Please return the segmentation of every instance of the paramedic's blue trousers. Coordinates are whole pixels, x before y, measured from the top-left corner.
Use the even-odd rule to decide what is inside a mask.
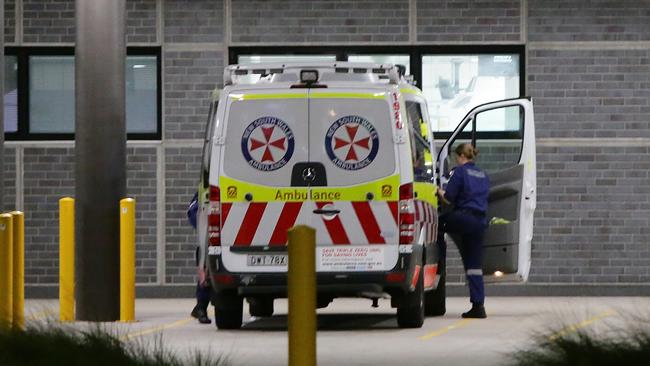
[[[485,296],[482,272],[483,246],[483,239],[487,223],[484,215],[477,214],[471,211],[455,210],[441,216],[439,220],[438,245],[440,249],[440,258],[446,261],[446,243],[444,237],[444,233],[457,234],[461,237],[461,243],[457,243],[462,259],[466,274],[467,281],[469,286],[470,300],[472,304],[483,305]]]

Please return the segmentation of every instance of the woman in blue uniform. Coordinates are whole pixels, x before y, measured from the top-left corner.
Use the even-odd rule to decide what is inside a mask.
[[[446,204],[453,204],[453,210],[440,216],[439,223],[438,244],[441,251],[441,258],[446,258],[446,244],[443,233],[459,234],[462,242],[458,245],[466,273],[472,307],[469,311],[462,314],[462,318],[486,318],[484,303],[484,289],[482,269],[483,245],[483,238],[488,223],[486,217],[489,189],[489,180],[486,173],[477,167],[474,161],[479,152],[470,143],[458,145],[455,150],[458,166],[452,170],[446,189],[438,188],[438,194]]]

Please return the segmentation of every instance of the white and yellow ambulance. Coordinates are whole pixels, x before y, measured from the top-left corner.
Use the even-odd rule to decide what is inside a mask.
[[[516,165],[499,176],[489,176],[495,184],[490,213],[500,223],[489,229],[486,242],[487,270],[522,282],[528,275],[534,204],[535,160],[532,106],[528,99],[509,100],[477,107],[467,116],[437,155],[425,100],[420,91],[405,81],[397,67],[387,64],[332,63],[233,65],[224,68],[224,89],[213,94],[203,152],[198,223],[199,243],[205,248],[214,297],[217,327],[225,329],[239,328],[242,323],[243,299],[248,300],[251,316],[272,316],[274,299],[287,296],[287,230],[296,225],[307,225],[316,229],[317,306],[325,307],[336,297],[365,297],[371,299],[390,298],[400,327],[420,327],[426,315],[442,315],[445,311],[444,264],[440,262],[436,241],[438,209],[435,184],[450,168],[448,154],[454,144],[468,138],[476,144],[477,119],[484,112],[512,106],[522,109],[521,130],[528,134],[522,140]]]

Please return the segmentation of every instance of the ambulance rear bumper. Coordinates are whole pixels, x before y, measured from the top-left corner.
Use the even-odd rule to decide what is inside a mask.
[[[356,272],[317,272],[317,292],[319,296],[334,297],[356,297],[379,298],[400,296],[412,290],[413,277],[416,265],[421,265],[420,261],[415,262],[415,258],[421,258],[421,250],[414,250],[414,253],[401,253],[397,265],[390,271]],[[262,296],[276,298],[287,298],[287,273],[235,273],[225,270],[219,255],[209,255],[208,260],[210,267],[212,285],[216,294],[223,292],[235,292],[242,297],[255,296]]]

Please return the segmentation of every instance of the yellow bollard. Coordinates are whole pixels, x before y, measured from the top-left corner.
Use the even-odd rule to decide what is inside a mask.
[[[131,198],[127,198],[120,201],[120,321],[126,322],[135,320],[135,200]]]
[[[289,241],[288,248],[289,255],[288,268],[288,300],[289,310],[288,319],[289,341],[289,366],[316,366],[316,329],[317,325],[316,312],[316,284],[315,261],[315,239],[316,231],[308,226],[301,225],[288,230],[288,237]]]
[[[60,245],[59,262],[59,268],[60,282],[59,286],[60,318],[61,321],[74,321],[74,315],[75,281],[74,277],[75,241],[75,221],[74,198],[66,197],[59,200],[60,215],[59,220]]]
[[[19,211],[13,211],[11,213],[13,220],[13,305],[13,327],[17,329],[23,329],[25,320],[24,315],[24,214]]]
[[[13,233],[12,216],[9,214],[1,214],[0,217],[0,327],[5,328],[11,327],[13,315],[12,317],[13,306],[12,303],[13,297],[13,293],[12,289],[13,283],[12,277],[13,273],[13,258],[12,254],[13,244]]]

